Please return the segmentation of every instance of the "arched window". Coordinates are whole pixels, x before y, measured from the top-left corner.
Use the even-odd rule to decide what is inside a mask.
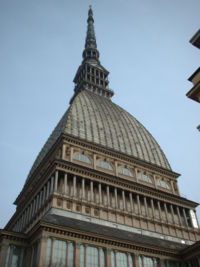
[[[133,177],[133,175],[131,171],[127,168],[122,166],[120,166],[119,169],[119,173],[127,176]]]
[[[92,162],[92,161],[87,155],[80,153],[75,153],[74,158],[75,160],[79,161],[89,164],[93,163]]]
[[[113,169],[112,165],[108,162],[104,160],[99,160],[97,166],[104,169],[109,169],[107,170],[113,171]]]
[[[170,188],[169,184],[165,181],[161,179],[160,178],[157,182],[158,185],[164,188],[169,190]]]
[[[143,172],[139,172],[138,175],[138,177],[139,179],[152,184],[152,180],[150,176],[144,172],[143,174]]]

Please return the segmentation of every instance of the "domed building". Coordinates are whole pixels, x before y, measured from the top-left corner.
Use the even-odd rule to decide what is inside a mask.
[[[0,230],[0,267],[115,267],[200,266],[200,232],[195,210],[198,204],[180,196],[177,181],[179,175],[172,170],[164,153],[154,138],[140,122],[125,110],[112,102],[113,91],[109,88],[108,71],[101,65],[95,37],[93,13],[90,6],[87,21],[88,25],[83,60],[74,78],[75,88],[69,107],[55,128],[36,159],[32,167],[22,190],[15,201],[16,211],[4,229]]]

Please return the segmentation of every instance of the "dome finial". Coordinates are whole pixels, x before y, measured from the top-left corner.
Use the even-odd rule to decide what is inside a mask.
[[[94,26],[94,22],[92,6],[90,4],[88,12],[88,16],[87,23],[88,23],[87,27],[87,31],[85,43],[85,48],[83,52],[83,58],[84,60],[91,59],[98,61],[99,57],[99,53],[97,49],[96,39],[95,35]]]
[[[90,4],[88,12],[87,27],[87,31],[85,43],[85,48],[82,55],[83,56],[83,60],[77,71],[74,79],[75,87],[74,92],[75,90],[75,94],[71,99],[70,103],[72,102],[77,93],[83,90],[88,90],[108,99],[112,97],[114,93],[109,87],[109,83],[108,78],[109,73],[101,64],[99,60],[99,52],[97,48],[95,33],[94,28],[94,23],[93,12]]]

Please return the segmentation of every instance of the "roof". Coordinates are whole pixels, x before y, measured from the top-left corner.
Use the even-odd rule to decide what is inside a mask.
[[[191,39],[190,42],[191,44],[198,48],[200,48],[200,28]]]
[[[152,245],[157,247],[160,249],[164,249],[168,248],[169,250],[173,250],[177,252],[178,252],[187,247],[189,246],[187,245],[170,241],[157,238],[153,237],[130,232],[123,230],[106,226],[95,224],[96,223],[87,222],[62,216],[51,214],[47,214],[42,220],[42,221],[65,227],[69,227],[73,229],[77,229],[86,232],[103,235],[103,236],[108,237],[116,238],[122,240],[132,242],[135,244],[138,244],[148,246],[152,246]]]
[[[155,165],[168,170],[171,170],[170,166],[161,148],[153,137],[139,121],[126,111],[114,103],[110,100],[87,90],[79,92],[73,100],[69,108],[63,116],[51,135],[42,149],[33,165],[28,177],[29,178],[34,171],[39,165],[61,134],[67,134],[81,139],[113,150],[136,158]]]

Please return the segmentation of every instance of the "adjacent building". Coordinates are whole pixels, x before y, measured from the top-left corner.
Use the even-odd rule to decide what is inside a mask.
[[[119,106],[112,102],[114,91],[110,89],[108,78],[109,72],[100,64],[94,29],[94,22],[93,13],[90,6],[87,22],[87,32],[82,62],[78,69],[74,79],[75,86],[69,107],[57,125],[36,159],[25,182],[24,186],[15,201],[16,211],[4,229],[0,230],[0,267],[9,267],[122,267],[193,266],[200,266],[200,232],[195,210],[198,204],[181,196],[178,187],[178,180],[179,174],[173,171],[163,151],[152,135],[136,118]]]
[[[200,66],[191,76],[188,80],[193,83],[193,87],[191,89],[186,95],[191,99],[200,103]],[[199,49],[200,49],[200,28],[191,39],[190,42],[190,43]],[[200,130],[200,125],[196,128],[199,130]]]

